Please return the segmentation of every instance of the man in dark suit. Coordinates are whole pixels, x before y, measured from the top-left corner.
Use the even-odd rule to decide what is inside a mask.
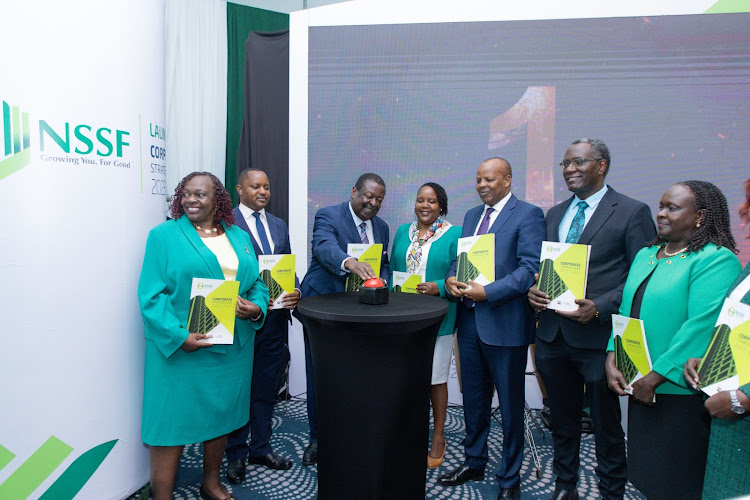
[[[251,392],[250,418],[248,423],[228,435],[226,453],[228,462],[227,479],[232,483],[242,483],[245,478],[245,461],[277,470],[286,470],[292,466],[292,461],[275,453],[270,445],[272,413],[277,396],[276,392],[281,365],[284,346],[287,340],[290,314],[300,300],[300,291],[296,289],[282,299],[284,309],[271,309],[273,302],[269,304],[268,313],[263,327],[256,333]],[[250,235],[256,255],[281,254],[291,254],[290,242],[286,223],[264,210],[271,197],[270,183],[267,176],[262,170],[246,169],[239,173],[237,188],[241,203],[233,210],[236,225]],[[299,283],[295,276],[295,285],[299,288]],[[248,447],[248,432],[251,439]]]
[[[492,158],[481,163],[476,176],[476,189],[483,203],[466,213],[462,231],[462,237],[494,233],[494,254],[495,281],[484,286],[473,281],[467,283],[457,282],[455,260],[445,282],[447,290],[464,303],[458,307],[457,323],[466,431],[464,464],[439,478],[440,484],[446,486],[460,485],[469,480],[482,480],[488,459],[487,438],[490,426],[493,387],[497,389],[500,406],[504,439],[501,464],[495,474],[501,489],[498,498],[520,498],[520,469],[522,461],[524,435],[525,371],[528,345],[534,341],[534,314],[526,299],[526,294],[539,268],[539,259],[544,233],[544,217],[541,209],[518,199],[510,192],[512,173],[509,162],[500,158]]]
[[[635,254],[657,233],[648,206],[619,193],[604,183],[611,162],[608,147],[600,140],[583,138],[576,141],[569,147],[561,164],[564,179],[574,196],[550,209],[546,217],[547,240],[591,245],[586,298],[577,300],[578,309],[571,312],[546,310],[550,297],[532,286],[528,295],[531,306],[539,312],[536,348],[536,366],[546,386],[551,415],[554,450],[553,470],[557,477],[553,500],[577,499],[581,420],[584,386],[589,400],[595,435],[599,488],[602,498],[623,498],[627,477],[624,435],[620,422],[621,412],[617,395],[608,389],[604,367],[607,343],[611,334],[611,315],[618,312],[627,275]]]
[[[376,216],[386,193],[385,183],[379,175],[372,173],[367,173],[360,176],[351,190],[350,200],[340,204],[320,209],[316,214],[313,230],[311,263],[303,280],[301,288],[303,297],[307,297],[344,291],[346,279],[350,274],[355,274],[364,280],[377,277],[370,265],[347,255],[347,245],[353,243],[383,243],[380,276],[389,276],[388,261],[389,228],[385,221]],[[310,427],[310,442],[304,453],[302,461],[303,465],[311,465],[317,462],[317,422],[314,377],[310,347],[307,331],[303,327],[305,351],[307,390],[307,408]]]

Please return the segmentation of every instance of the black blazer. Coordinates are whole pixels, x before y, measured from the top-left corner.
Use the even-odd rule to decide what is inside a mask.
[[[656,236],[656,228],[647,205],[617,192],[610,185],[581,236],[578,243],[591,245],[591,249],[586,297],[594,302],[599,312],[599,317],[584,325],[561,317],[552,310],[546,310],[540,313],[537,330],[537,337],[549,343],[554,339],[561,330],[566,343],[572,347],[581,348],[605,349],[611,334],[611,315],[617,313],[622,299],[622,291],[631,265],[637,252]],[[546,215],[547,240],[557,242],[561,219],[572,201],[573,197],[551,208]]]
[[[266,210],[266,218],[274,245],[274,250],[275,254],[291,254],[291,246],[287,226],[283,220],[271,214]],[[248,233],[256,255],[262,255],[263,251],[260,244],[256,241],[245,220],[238,206],[233,209],[233,213],[235,217],[235,224],[241,229]],[[269,309],[267,313],[282,316],[287,320],[291,322],[291,316],[289,310],[285,309],[279,309],[273,310]],[[295,288],[300,288],[299,281],[295,273]]]

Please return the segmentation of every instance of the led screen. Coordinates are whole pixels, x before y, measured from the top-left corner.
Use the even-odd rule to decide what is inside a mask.
[[[466,210],[481,203],[474,188],[476,168],[486,157],[505,157],[513,167],[512,193],[545,209],[570,197],[558,166],[569,144],[578,137],[599,137],[610,147],[612,162],[606,182],[620,192],[649,204],[655,215],[662,193],[674,182],[695,178],[716,183],[728,198],[734,235],[741,249],[743,263],[750,259],[749,227],[741,228],[737,210],[744,197],[743,182],[750,177],[750,24],[750,14],[653,17],[321,27],[309,29],[309,67],[308,230],[310,235],[316,209],[346,200],[358,174],[373,170],[386,180],[387,194],[380,215],[389,223],[392,236],[400,224],[413,220],[413,203],[419,185],[430,180],[444,185],[449,195],[449,221],[460,225]]]

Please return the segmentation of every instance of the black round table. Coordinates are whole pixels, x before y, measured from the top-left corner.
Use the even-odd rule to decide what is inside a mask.
[[[433,352],[437,332],[448,307],[447,302],[439,298],[391,291],[388,305],[359,304],[356,292],[323,295],[301,299],[298,309],[304,319],[311,347],[317,402],[319,447],[318,460],[318,494],[320,499],[361,498],[375,499],[389,498],[424,498],[429,431],[429,401]]]

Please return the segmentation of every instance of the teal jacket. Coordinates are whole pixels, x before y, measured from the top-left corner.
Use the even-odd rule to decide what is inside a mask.
[[[146,340],[154,344],[165,358],[172,356],[182,345],[190,333],[186,329],[193,277],[220,279],[225,279],[216,257],[202,242],[188,218],[184,215],[178,219],[166,221],[152,229],[148,236],[142,270],[138,287],[138,297],[144,322]],[[239,296],[260,306],[263,316],[257,322],[236,319],[234,332],[241,346],[254,339],[255,331],[263,325],[268,303],[268,290],[259,275],[257,259],[248,234],[235,226],[228,228],[224,225],[225,231],[239,259],[239,268],[235,279],[240,282]],[[226,353],[226,345],[216,345],[205,350],[218,353]]]
[[[449,302],[449,309],[441,324],[438,335],[447,335],[455,332],[456,309],[456,302],[446,294],[445,283],[446,274],[449,270],[452,262],[457,257],[457,242],[461,235],[461,226],[451,226],[440,238],[431,243],[427,261],[425,281],[436,281],[441,298]],[[409,236],[410,223],[405,223],[398,228],[393,243],[390,260],[391,271],[390,282],[393,282],[392,271],[406,272],[406,253],[411,243]]]
[[[643,320],[650,355],[654,371],[669,380],[656,389],[656,394],[695,394],[694,390],[688,387],[683,377],[683,365],[690,358],[701,358],[706,351],[727,290],[742,269],[737,256],[730,250],[710,243],[698,252],[683,253],[671,258],[656,259],[657,246],[644,248],[636,255],[625,284],[619,315],[630,316],[634,294],[642,282],[654,271],[644,293],[639,319]],[[607,350],[614,351],[614,343],[611,337]]]

